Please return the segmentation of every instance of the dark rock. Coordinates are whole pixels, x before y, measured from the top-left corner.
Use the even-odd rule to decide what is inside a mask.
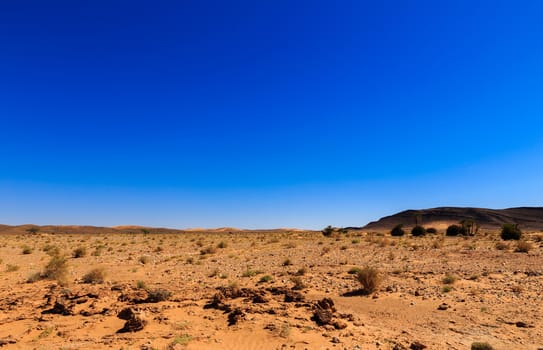
[[[410,348],[412,350],[422,350],[426,348],[427,348],[427,346],[415,341],[416,342],[411,343]]]
[[[323,299],[317,302],[316,304],[317,308],[325,310],[330,310],[328,311],[334,312],[336,311],[333,300],[329,298],[323,298]]]
[[[240,321],[245,318],[245,313],[240,309],[239,308],[232,310],[228,315],[228,325],[231,326],[236,324]]]
[[[74,305],[65,300],[60,299],[56,301],[55,302],[53,308],[46,310],[42,311],[42,314],[59,314],[64,316],[73,315],[73,309]]]
[[[142,317],[139,315],[132,315],[132,317],[127,320],[124,325],[121,329],[116,332],[118,333],[135,332],[143,330],[143,328],[147,325],[147,321]]]
[[[136,316],[136,314],[134,310],[132,308],[128,307],[123,309],[117,314],[117,317],[124,320],[128,320]]]
[[[443,310],[441,311],[449,309],[449,305],[445,303],[443,303],[438,306],[438,310]]]
[[[331,323],[333,317],[333,313],[331,311],[322,309],[316,309],[312,318],[312,320],[316,322],[319,326],[327,325]]]
[[[289,290],[285,292],[285,294],[284,301],[289,303],[292,302],[303,302],[305,299],[304,295],[301,294],[301,293]]]

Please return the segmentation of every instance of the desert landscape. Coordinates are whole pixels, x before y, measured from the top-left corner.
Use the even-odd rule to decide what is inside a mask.
[[[543,349],[543,308],[541,302],[543,290],[543,231],[524,231],[521,240],[501,240],[499,229],[481,229],[474,235],[446,236],[443,229],[417,237],[412,236],[406,226],[404,236],[394,237],[387,230],[375,231],[362,228],[332,229],[323,232],[287,229],[255,231],[228,229],[184,231],[136,227],[24,226],[0,226],[0,347],[9,349],[389,349]]]

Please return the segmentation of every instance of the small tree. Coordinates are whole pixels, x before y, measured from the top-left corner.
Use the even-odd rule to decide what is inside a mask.
[[[333,227],[330,225],[328,226],[322,230],[323,235],[327,237],[331,236],[334,232],[335,231]]]
[[[462,226],[453,224],[448,227],[446,231],[446,236],[453,236],[464,235],[465,233],[465,231],[463,227]]]
[[[35,233],[39,232],[39,227],[37,227],[33,226],[33,227],[28,228],[26,231],[31,234],[37,234]]]
[[[405,232],[403,229],[403,224],[396,224],[398,225],[394,226],[390,233],[393,236],[398,236],[396,237],[402,236],[406,233]]]
[[[426,234],[426,229],[422,226],[418,225],[412,228],[411,233],[413,236],[422,236]]]
[[[522,234],[521,230],[519,229],[517,224],[505,224],[502,226],[501,237],[504,240],[518,240],[521,238]]]

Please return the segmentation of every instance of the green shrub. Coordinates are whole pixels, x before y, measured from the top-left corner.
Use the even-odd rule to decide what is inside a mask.
[[[335,231],[333,227],[329,225],[330,226],[328,226],[322,230],[322,234],[327,237],[331,236],[334,232]]]
[[[518,240],[521,238],[522,234],[521,230],[517,227],[519,226],[515,224],[505,224],[502,226],[501,237],[504,240]]]
[[[422,226],[418,225],[414,227],[413,228],[411,231],[412,236],[422,236],[426,234],[426,229]]]
[[[34,251],[33,250],[31,247],[24,245],[26,246],[23,246],[22,250],[22,254],[26,254],[24,255],[30,254]]]
[[[403,229],[403,224],[399,224],[395,226],[394,226],[390,233],[393,236],[402,236],[406,233],[405,232]]]
[[[358,274],[362,269],[359,267],[351,267],[353,268],[349,269],[348,274]]]
[[[269,282],[273,280],[272,276],[268,275],[264,275],[266,276],[262,276],[259,281],[261,283],[265,283]]]
[[[452,236],[465,235],[465,230],[462,226],[453,224],[448,227],[446,231],[446,236]]]
[[[46,266],[43,273],[43,277],[47,279],[52,279],[56,280],[62,284],[66,282],[68,271],[68,266],[66,258],[63,256],[53,256]]]

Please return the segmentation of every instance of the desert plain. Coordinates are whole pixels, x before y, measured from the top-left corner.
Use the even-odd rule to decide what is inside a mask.
[[[181,231],[132,227],[113,228],[46,226],[33,231],[30,226],[0,226],[0,348],[5,349],[348,349],[470,349],[474,343],[486,343],[494,349],[543,349],[543,232],[525,232],[520,250],[517,241],[501,241],[498,231],[483,230],[474,236],[447,237],[442,230],[422,237],[393,237],[387,232],[366,232],[362,230],[344,230],[325,237],[320,231],[282,230],[242,231],[233,229]],[[377,273],[375,290],[365,292],[356,274],[366,267]]]

